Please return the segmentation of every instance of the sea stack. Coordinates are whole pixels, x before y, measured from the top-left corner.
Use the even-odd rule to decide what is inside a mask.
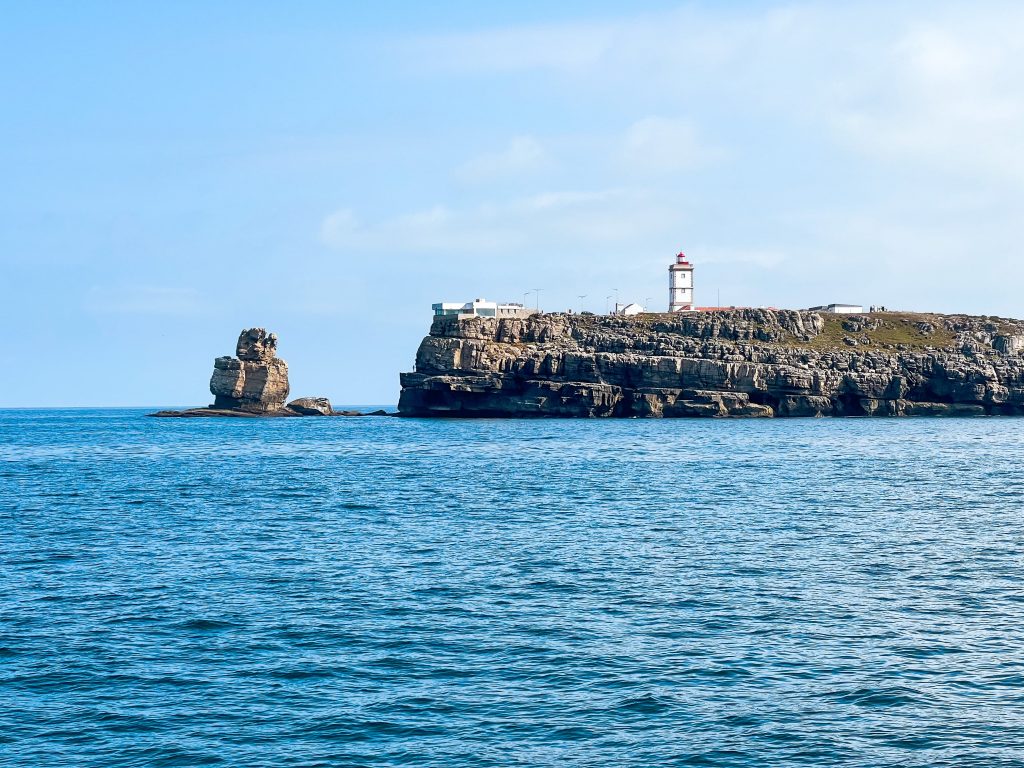
[[[216,358],[209,388],[215,399],[212,408],[235,410],[263,414],[279,411],[285,406],[289,392],[288,369],[286,362],[276,356],[278,338],[276,334],[267,332],[264,328],[250,328],[242,331],[236,344],[236,357],[226,356]]]
[[[278,337],[262,328],[252,328],[241,331],[236,346],[236,356],[223,356],[215,359],[213,374],[210,381],[210,390],[214,397],[214,403],[208,407],[161,411],[148,415],[160,417],[286,417],[388,415],[385,411],[380,410],[369,413],[354,411],[335,411],[327,397],[305,397],[286,402],[289,392],[288,365],[276,356]]]

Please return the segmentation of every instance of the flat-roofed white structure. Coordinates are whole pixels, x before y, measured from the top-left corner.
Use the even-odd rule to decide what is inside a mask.
[[[864,313],[863,305],[841,304],[832,303],[834,304],[811,307],[809,311],[825,312],[839,314],[860,314]]]
[[[433,315],[438,316],[479,317],[526,317],[538,312],[534,309],[530,309],[519,303],[500,303],[478,298],[466,303],[446,302],[432,304]]]

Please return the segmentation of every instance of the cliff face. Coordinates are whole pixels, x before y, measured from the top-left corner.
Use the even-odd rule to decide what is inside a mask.
[[[400,414],[419,416],[632,416],[655,417],[712,416],[811,416],[1024,414],[1024,322],[997,318],[891,313],[845,316],[781,310],[742,310],[620,317],[555,314],[516,319],[437,317],[417,353],[415,372],[401,375]]]

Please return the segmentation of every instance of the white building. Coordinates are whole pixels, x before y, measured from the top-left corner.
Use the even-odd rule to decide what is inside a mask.
[[[646,312],[646,309],[642,306],[636,303],[620,304],[616,303],[613,315],[630,316],[638,315]]]
[[[537,310],[528,308],[519,303],[500,303],[488,301],[483,298],[479,298],[467,303],[442,302],[433,304],[432,308],[434,316],[456,316],[461,318],[472,317],[525,317],[537,313]]]
[[[670,293],[669,312],[687,311],[693,309],[693,292],[694,288],[693,277],[693,265],[688,262],[684,254],[681,252],[676,255],[676,262],[669,266],[670,282]]]
[[[842,304],[834,304],[818,306],[809,308],[809,311],[825,312],[839,314],[860,314],[864,313],[864,309],[862,305]]]

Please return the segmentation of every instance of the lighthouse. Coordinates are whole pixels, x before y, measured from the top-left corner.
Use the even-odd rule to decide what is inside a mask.
[[[676,261],[669,266],[670,282],[670,295],[669,312],[690,311],[693,307],[693,265],[688,262],[684,253],[680,252],[676,256]]]

